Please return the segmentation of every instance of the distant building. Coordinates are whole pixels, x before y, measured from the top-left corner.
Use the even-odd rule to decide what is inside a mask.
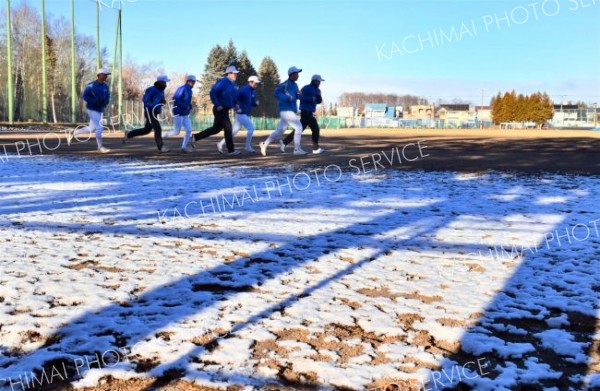
[[[395,109],[395,117],[398,118],[404,118],[404,110],[403,106],[396,106]]]
[[[551,121],[554,127],[573,126],[573,123],[577,121],[578,117],[578,106],[571,104],[557,104],[553,105],[554,110],[554,114]]]
[[[460,127],[464,126],[469,123],[470,117],[469,104],[441,104],[437,111],[436,116],[442,123],[444,127]]]
[[[407,119],[433,119],[434,115],[434,105],[414,105],[411,106],[408,114],[404,116]]]
[[[474,106],[474,109],[477,121],[490,122],[492,121],[491,110],[492,112],[492,107],[490,106]]]
[[[590,128],[596,127],[598,123],[598,108],[581,108],[577,105],[571,104],[553,105],[554,113],[552,120],[550,122],[553,127]]]
[[[337,117],[353,118],[357,116],[358,112],[356,108],[354,107],[348,107],[342,106],[337,108]]]
[[[389,106],[384,103],[371,103],[365,105],[365,109],[364,113],[366,118],[387,118],[391,119],[395,118],[396,108],[393,106]]]

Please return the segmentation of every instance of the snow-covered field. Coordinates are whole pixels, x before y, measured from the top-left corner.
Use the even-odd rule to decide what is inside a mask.
[[[151,163],[134,160],[90,160],[38,155],[0,164],[0,389],[29,390],[72,376],[76,387],[94,386],[107,375],[122,379],[170,376],[217,388],[237,383],[253,390],[271,384],[359,390],[397,384],[399,389],[444,389],[462,383],[480,390],[514,389],[518,385],[537,385],[549,390],[600,388],[599,317],[600,290],[599,177],[554,175],[528,176],[499,173],[475,174],[387,170],[370,173],[329,166],[299,171],[198,165],[191,163]]]

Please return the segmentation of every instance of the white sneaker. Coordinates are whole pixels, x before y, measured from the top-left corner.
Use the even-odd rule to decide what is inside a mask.
[[[72,141],[74,137],[74,130],[69,130],[69,132],[67,134],[67,145],[70,146]]]
[[[286,146],[284,142],[281,139],[279,142],[279,146],[282,153],[285,153]]]
[[[171,151],[166,147],[164,145],[159,149],[159,153],[166,153]]]
[[[236,150],[232,152],[228,152],[227,155],[228,156],[235,156],[240,154],[241,152],[238,150]]]
[[[124,129],[123,132],[123,137],[122,142],[124,145],[127,141],[129,132],[131,131]]]
[[[224,143],[219,142],[218,144],[217,142],[217,148],[219,153],[221,154],[225,154],[226,152],[224,150],[224,145],[225,147]]]
[[[325,152],[326,151],[322,148],[318,148],[318,149],[312,151],[313,154],[321,154]]]
[[[190,153],[193,151],[188,147],[184,147],[186,148],[182,148],[181,151],[183,153]]]
[[[257,151],[255,149],[251,148],[245,148],[245,151],[249,153],[256,153]]]
[[[295,155],[305,155],[309,153],[301,149],[295,149],[293,153]]]
[[[263,155],[261,156],[265,156],[267,155],[266,153],[267,147],[264,142],[261,142],[259,145],[261,154]]]
[[[111,150],[102,146],[98,148],[98,152],[105,154],[105,153],[109,153],[110,151]]]

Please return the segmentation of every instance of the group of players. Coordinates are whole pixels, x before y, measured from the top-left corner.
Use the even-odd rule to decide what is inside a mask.
[[[185,133],[181,147],[182,153],[189,153],[195,146],[195,142],[224,131],[224,138],[216,144],[219,153],[233,156],[241,153],[235,149],[233,138],[243,126],[247,130],[245,150],[251,153],[258,152],[251,147],[254,127],[250,118],[251,110],[259,104],[256,95],[256,89],[262,81],[256,76],[250,76],[247,84],[238,89],[236,83],[239,72],[235,66],[228,66],[223,77],[217,80],[210,90],[210,96],[213,106],[214,121],[212,126],[198,133],[192,135],[192,123],[190,117],[192,106],[192,90],[198,79],[193,75],[187,75],[185,84],[177,88],[173,96],[173,108],[174,128],[163,136],[161,125],[158,117],[166,103],[165,90],[170,79],[165,75],[159,75],[153,86],[146,89],[143,98],[145,124],[142,128],[131,130],[124,130],[123,143],[132,138],[148,134],[153,130],[156,144],[159,152],[169,152],[162,140],[179,134],[184,127]],[[315,116],[316,106],[322,103],[320,84],[323,80],[319,74],[313,75],[310,83],[299,90],[296,82],[302,69],[293,66],[288,69],[288,79],[277,86],[274,94],[278,101],[280,120],[278,126],[260,146],[260,153],[266,157],[269,144],[279,139],[280,152],[285,152],[287,145],[294,141],[293,155],[304,155],[309,153],[301,148],[301,133],[308,125],[312,132],[312,154],[322,154],[325,150],[319,146],[320,129]],[[103,112],[110,102],[110,92],[106,80],[111,73],[104,68],[97,71],[97,80],[86,84],[83,94],[90,121],[88,126],[68,132],[67,141],[69,146],[75,136],[84,133],[95,133],[98,149],[102,153],[109,153],[109,149],[103,146],[102,139],[103,128],[102,123]],[[287,125],[292,127],[294,131],[281,139]],[[233,126],[229,116],[230,109],[235,111],[235,119]],[[300,103],[300,118],[298,114],[298,99]]]

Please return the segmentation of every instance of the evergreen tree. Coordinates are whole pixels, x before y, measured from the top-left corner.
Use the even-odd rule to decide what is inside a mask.
[[[524,96],[523,94],[519,94],[516,101],[515,115],[515,119],[514,120],[518,122],[523,122],[528,121],[528,115],[529,117],[527,101],[529,100],[529,96]]]
[[[504,98],[503,107],[505,114],[507,122],[512,122],[516,121],[517,115],[517,96],[514,90],[509,93],[506,93]]]
[[[503,122],[505,122],[503,106],[503,99],[500,91],[496,96],[492,98],[491,103],[491,115],[493,122],[497,125]]]
[[[523,119],[520,121],[532,121],[532,117],[535,110],[534,103],[532,99],[532,95],[526,95],[525,98],[524,102],[522,102],[523,107],[519,107],[521,108],[519,110],[523,112]]]
[[[208,113],[210,113],[212,109],[212,103],[209,94],[210,90],[214,84],[219,78],[223,77],[225,68],[229,65],[228,60],[228,54],[225,48],[221,47],[220,45],[216,45],[210,50],[201,80],[200,91],[198,95],[198,102],[202,110]]]
[[[248,56],[246,51],[244,49],[239,56],[238,61],[238,69],[240,72],[238,75],[237,82],[239,86],[243,86],[243,85],[247,84],[248,79],[250,76],[257,75],[257,71],[253,66]]]
[[[540,127],[548,120],[552,118],[554,114],[553,105],[549,97],[546,93],[537,92],[533,94],[530,98],[532,101],[531,106],[532,110],[532,114],[528,120],[535,122],[538,127]]]
[[[227,62],[226,66],[233,65],[237,67],[239,67],[239,60],[236,47],[235,46],[233,42],[234,41],[230,39],[228,43],[227,49],[226,47],[225,49],[225,53],[227,61]],[[224,71],[225,67],[223,70]]]
[[[262,81],[258,89],[257,93],[260,104],[256,111],[257,115],[268,117],[279,117],[278,103],[274,95],[275,88],[280,84],[281,80],[280,80],[277,67],[275,63],[271,58],[267,56],[261,62],[258,73]]]

